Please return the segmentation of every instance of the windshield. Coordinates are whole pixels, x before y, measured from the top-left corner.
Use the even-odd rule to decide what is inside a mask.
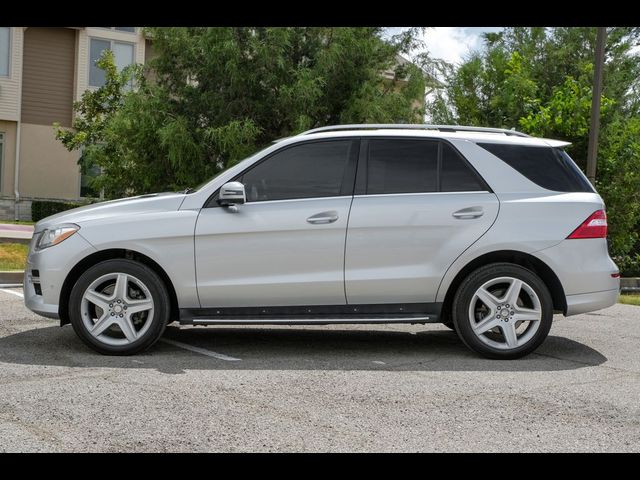
[[[212,177],[209,178],[195,187],[188,187],[187,189],[180,191],[183,193],[189,194],[194,193],[198,191],[207,184],[219,176],[223,173],[228,169],[223,169],[225,170],[222,170]]]
[[[206,185],[222,174],[228,171],[228,170],[233,167],[229,167],[222,170],[213,176],[204,181],[195,187],[190,187],[186,189],[181,191],[181,193],[185,193],[189,194],[194,193],[198,191]],[[252,155],[241,160],[232,166],[235,166],[252,158],[256,155],[260,154],[264,150],[260,150]]]

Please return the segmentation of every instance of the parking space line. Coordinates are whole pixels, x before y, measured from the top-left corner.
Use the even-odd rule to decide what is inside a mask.
[[[163,338],[159,341],[197,353],[215,358],[226,361],[241,361],[241,359],[229,356],[219,353],[204,349],[170,339]]]
[[[162,338],[161,341],[168,344],[190,351],[215,358],[226,361],[241,361],[241,359],[233,357],[219,353],[173,340],[164,338]],[[24,298],[23,293],[17,291],[1,288],[0,287],[0,292],[11,294],[19,297]]]
[[[6,293],[14,295],[20,297],[20,298],[24,298],[24,294],[16,291],[5,289],[0,289],[0,291]]]

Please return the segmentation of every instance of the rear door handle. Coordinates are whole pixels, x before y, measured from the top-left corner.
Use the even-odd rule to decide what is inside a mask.
[[[481,217],[484,213],[482,207],[479,207],[470,207],[459,210],[453,213],[452,216],[458,219],[472,219]]]
[[[327,212],[322,212],[309,217],[306,221],[311,224],[328,224],[337,221],[339,217],[337,211],[325,211]]]

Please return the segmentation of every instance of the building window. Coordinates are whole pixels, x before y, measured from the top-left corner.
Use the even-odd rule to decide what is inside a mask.
[[[103,192],[96,190],[92,185],[92,180],[97,177],[101,175],[102,172],[100,166],[93,166],[85,170],[84,168],[81,169],[81,173],[80,196],[87,198],[103,198]]]
[[[124,32],[133,33],[137,32],[136,31],[136,27],[96,27],[99,28],[118,31]]]
[[[0,76],[9,76],[10,54],[10,42],[11,32],[10,27],[0,27]]]
[[[133,44],[93,38],[90,40],[89,71],[89,86],[96,87],[100,87],[104,85],[106,78],[105,71],[99,68],[96,63],[102,54],[104,50],[109,49],[113,51],[114,55],[114,60],[118,71],[122,71],[125,67],[134,63],[134,46]]]

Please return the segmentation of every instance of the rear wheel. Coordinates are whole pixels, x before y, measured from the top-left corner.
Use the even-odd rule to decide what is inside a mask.
[[[140,352],[150,347],[160,338],[168,322],[170,310],[170,302],[166,288],[159,276],[146,266],[131,260],[115,259],[102,262],[88,269],[78,280],[72,290],[69,303],[71,323],[77,335],[89,346],[102,354],[117,355],[128,355]]]
[[[507,263],[495,263],[480,268],[468,276],[461,284],[454,298],[453,305],[453,319],[455,328],[459,336],[468,347],[486,357],[498,359],[513,359],[522,357],[534,351],[546,338],[551,326],[553,315],[552,298],[545,284],[535,273],[521,266]]]

